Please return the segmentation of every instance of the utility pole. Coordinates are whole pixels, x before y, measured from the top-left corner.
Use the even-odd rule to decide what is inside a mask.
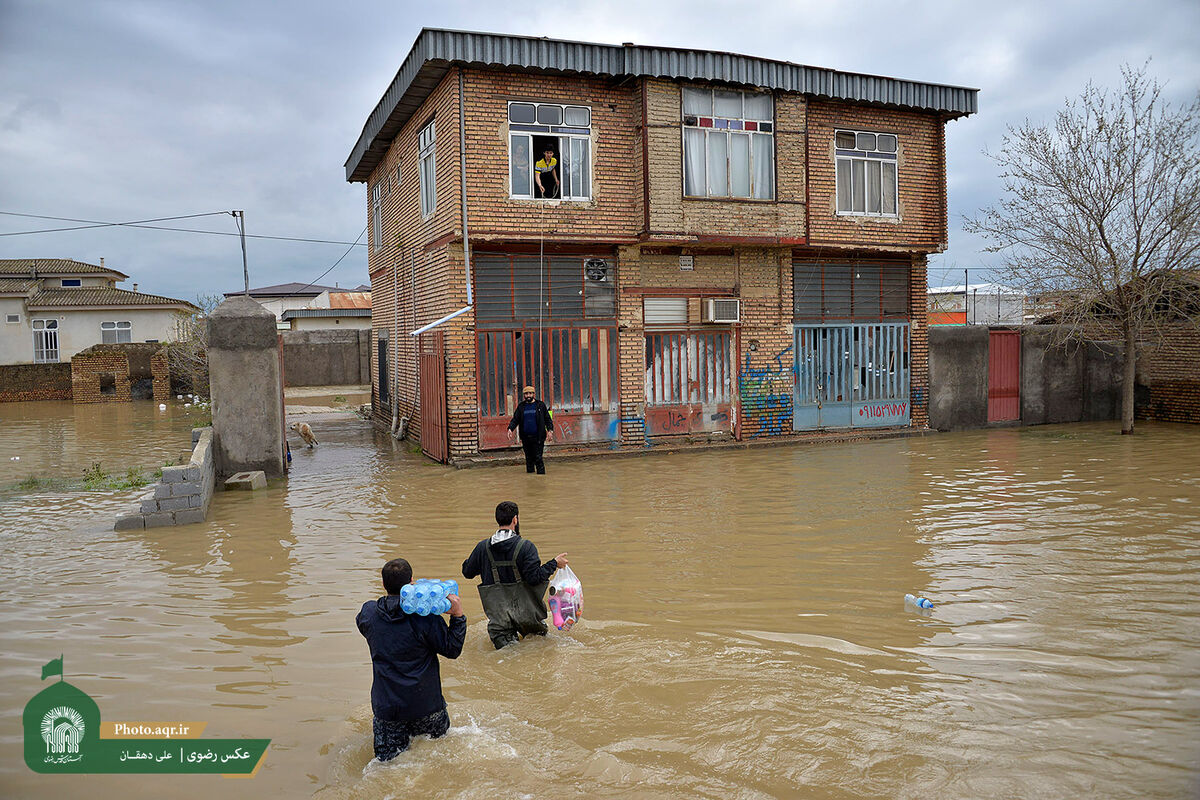
[[[243,265],[245,286],[245,295],[249,297],[249,282],[247,261],[245,236],[244,211],[230,211],[237,223],[239,231],[243,261]]]

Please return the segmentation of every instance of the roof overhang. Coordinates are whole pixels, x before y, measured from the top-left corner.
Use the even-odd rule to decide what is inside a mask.
[[[394,137],[455,64],[550,73],[622,77],[648,77],[717,82],[805,94],[814,97],[920,110],[942,114],[949,120],[977,112],[978,89],[934,84],[834,70],[716,51],[590,43],[522,36],[424,28],[383,96],[369,116],[345,164],[347,182],[365,182],[382,158]]]

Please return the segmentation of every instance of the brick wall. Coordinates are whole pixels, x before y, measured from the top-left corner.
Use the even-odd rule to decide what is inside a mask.
[[[132,390],[134,383],[147,378],[152,380],[152,397],[156,402],[170,398],[169,364],[165,349],[156,344],[130,343],[132,344],[95,345],[75,355],[71,362],[72,400],[77,403],[116,402],[128,402],[133,399]]]
[[[1161,344],[1146,348],[1139,355],[1138,380],[1148,391],[1144,394],[1140,391],[1135,413],[1138,419],[1171,422],[1200,423],[1200,334],[1195,325],[1181,323],[1167,327],[1164,331]]]
[[[72,396],[71,369],[70,363],[64,363],[0,365],[0,402],[16,402],[46,400],[70,400]]]
[[[760,238],[787,243],[803,242],[805,234],[805,207],[804,140],[806,104],[803,95],[775,92],[775,151],[776,195],[774,200],[719,200],[684,198],[681,105],[681,84],[672,80],[646,80],[650,213],[650,238],[667,240],[679,238],[702,241],[723,240],[732,241]]]
[[[945,250],[947,241],[944,122],[937,114],[878,108],[844,103],[813,100],[808,104],[809,212],[809,238],[811,244],[857,248],[868,246],[901,247],[927,253]],[[836,211],[836,168],[834,152],[834,131],[839,128],[896,134],[899,140],[898,177],[898,197],[899,217],[837,216]]]

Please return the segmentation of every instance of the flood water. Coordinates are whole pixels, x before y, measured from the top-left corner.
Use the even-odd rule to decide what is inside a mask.
[[[457,471],[432,464],[349,417],[312,421],[322,445],[296,454],[291,479],[258,494],[217,495],[208,523],[176,529],[113,533],[112,517],[135,493],[64,493],[0,500],[5,582],[0,597],[0,795],[7,797],[137,797],[498,798],[759,798],[1196,797],[1200,775],[1200,427],[1143,424],[1135,437],[1120,437],[1115,424],[1009,429],[852,444],[555,462],[541,478],[514,467]],[[410,559],[420,577],[454,577],[475,542],[494,531],[493,506],[510,497],[521,505],[522,531],[547,558],[565,549],[586,590],[585,618],[572,631],[493,651],[474,589],[463,587],[469,627],[463,655],[441,667],[453,728],[443,740],[415,739],[411,750],[386,766],[371,762],[370,663],[353,618],[363,601],[380,595],[379,566],[396,555]],[[20,709],[39,688],[40,666],[62,653],[69,682],[95,697],[106,720],[208,720],[205,736],[272,738],[263,768],[249,781],[201,776],[40,776],[23,766]],[[153,426],[109,431],[109,449],[143,451],[167,431]],[[926,593],[937,605],[925,615],[903,606],[904,593]]]

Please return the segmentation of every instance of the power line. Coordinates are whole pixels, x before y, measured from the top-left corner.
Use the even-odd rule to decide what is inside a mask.
[[[6,211],[0,211],[2,215],[61,221],[87,223],[83,225],[62,228],[46,229],[0,233],[0,236],[11,236],[90,229],[105,227],[125,227],[226,236],[239,236],[236,232],[202,230],[145,224],[145,223],[228,214],[227,211],[126,222],[108,222]],[[344,245],[352,244],[345,241],[281,236],[246,234],[246,238]],[[367,246],[356,241],[352,246]]]
[[[309,283],[287,295],[285,297],[293,296],[314,285],[340,264],[359,242],[367,230],[365,225],[363,229],[355,240],[342,255],[342,256],[320,275],[318,276]]]

